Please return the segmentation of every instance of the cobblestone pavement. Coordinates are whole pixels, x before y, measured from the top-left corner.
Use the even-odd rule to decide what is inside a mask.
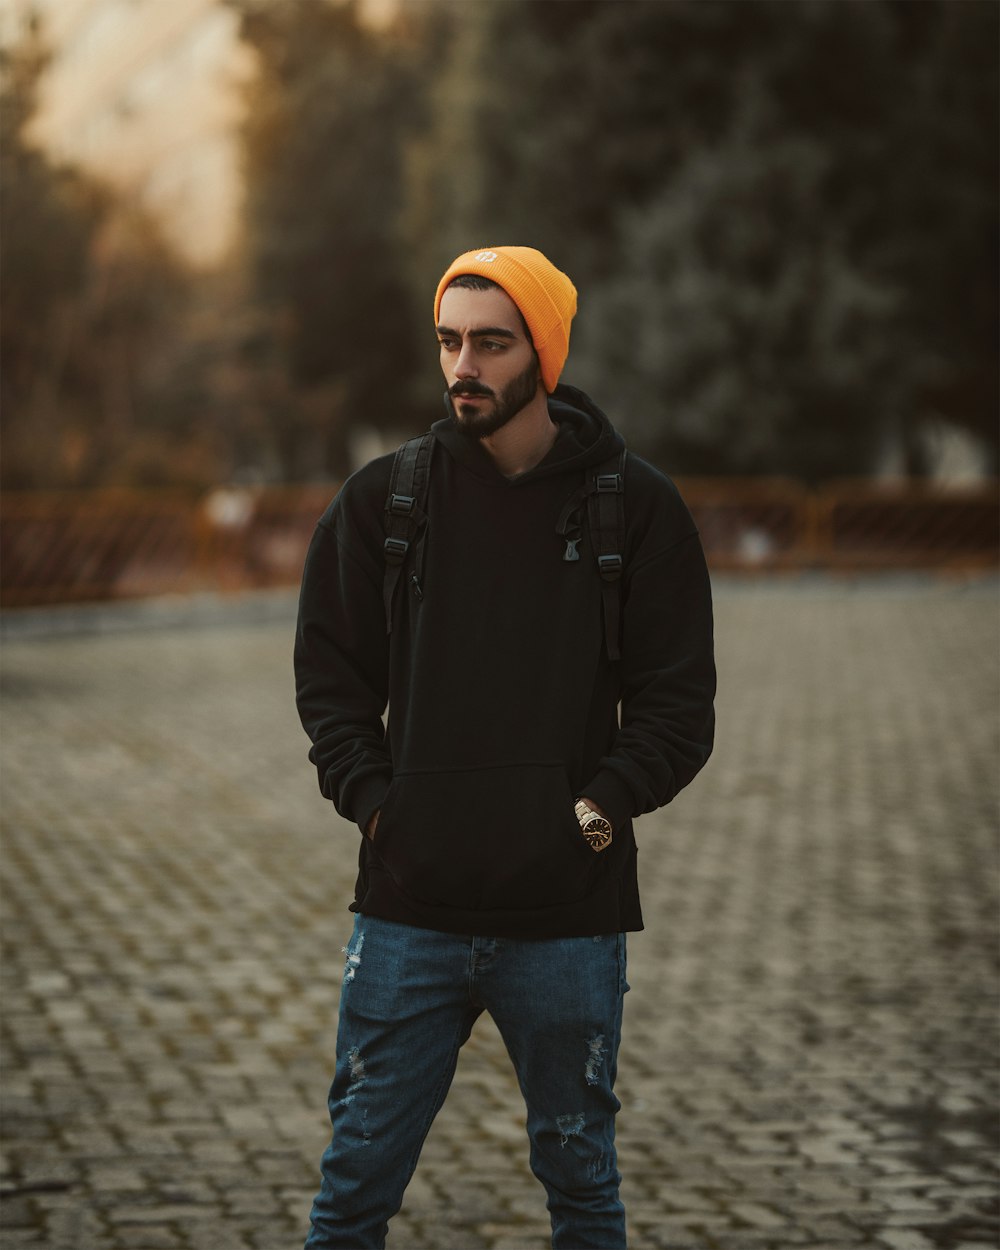
[[[633,1250],[760,1250],[774,1247],[983,1250],[997,1244],[997,605],[995,584],[818,581],[720,584],[717,605],[721,689],[718,749],[706,771],[674,804],[639,824],[647,931],[633,938],[620,1081],[619,1140]],[[327,1126],[325,1110],[357,837],[320,799],[292,702],[289,619],[140,629],[88,636],[10,637],[3,650],[4,1133],[0,1244],[67,1250],[290,1250],[301,1245]],[[540,1250],[548,1244],[543,1192],[528,1170],[519,1096],[493,1025],[477,1025],[388,1244],[396,1250]]]

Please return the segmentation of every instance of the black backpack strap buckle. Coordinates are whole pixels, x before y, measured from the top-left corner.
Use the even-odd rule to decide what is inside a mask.
[[[624,571],[625,530],[624,483],[626,452],[622,448],[615,457],[591,470],[589,476],[588,518],[591,541],[601,579],[606,648],[609,660],[620,660],[621,600],[620,582]]]
[[[402,563],[410,547],[410,542],[399,538],[389,537],[385,539],[384,546],[385,559],[390,563],[398,565]]]
[[[411,563],[416,566],[411,572],[409,580],[418,599],[423,597],[420,581],[423,551],[428,522],[424,506],[427,498],[430,468],[435,442],[434,436],[430,433],[408,440],[397,450],[393,463],[384,511],[385,526],[383,596],[387,633],[391,633],[396,588],[401,576],[403,564],[413,547],[414,553]]]

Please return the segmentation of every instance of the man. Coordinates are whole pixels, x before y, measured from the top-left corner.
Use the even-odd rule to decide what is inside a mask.
[[[390,597],[385,592],[386,507],[394,456],[377,459],[350,478],[319,523],[304,571],[296,646],[297,697],[322,791],[362,832],[354,934],[346,949],[335,1072],[329,1103],[333,1128],[306,1247],[382,1247],[427,1132],[448,1091],[460,1049],[483,1010],[492,1016],[508,1049],[526,1102],[531,1168],[546,1189],[555,1250],[625,1250],[626,1238],[614,1144],[615,1080],[625,982],[625,933],[642,929],[632,819],[670,801],[704,764],[712,750],[714,679],[710,588],[696,528],[670,480],[632,454],[624,462],[622,577],[617,584],[601,576],[587,519],[587,472],[621,457],[622,439],[584,393],[559,383],[577,296],[571,281],[534,248],[495,247],[459,256],[442,277],[434,303],[448,415],[434,425],[421,543],[406,549],[407,568]]]

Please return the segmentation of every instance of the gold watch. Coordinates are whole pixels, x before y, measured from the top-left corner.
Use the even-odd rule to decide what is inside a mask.
[[[580,825],[582,833],[593,851],[599,852],[611,845],[613,833],[611,823],[603,816],[590,807],[583,799],[578,799],[575,805],[575,813]]]

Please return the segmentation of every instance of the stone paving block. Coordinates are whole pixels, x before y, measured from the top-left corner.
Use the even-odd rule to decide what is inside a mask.
[[[199,1227],[193,1236],[189,1235],[184,1244],[190,1250],[253,1250],[261,1244],[255,1237],[275,1237],[273,1229],[262,1230],[253,1228],[235,1228],[231,1220],[224,1223],[207,1223]],[[275,1250],[282,1250],[284,1242],[275,1238],[271,1243]]]
[[[737,1202],[728,1205],[729,1212],[742,1222],[761,1229],[777,1229],[785,1227],[788,1221],[780,1212],[761,1203]]]
[[[508,1234],[499,1234],[489,1235],[488,1239],[483,1244],[491,1250],[544,1250],[544,1243],[537,1241],[526,1242],[522,1233],[515,1232]]]
[[[934,1242],[920,1232],[909,1230],[884,1230],[879,1232],[878,1239],[878,1244],[886,1246],[891,1250],[935,1250]]]
[[[192,1244],[190,1238],[182,1231],[175,1232],[167,1229],[146,1229],[135,1234],[132,1243],[136,1250],[189,1250]],[[226,1241],[221,1244],[231,1244]]]
[[[798,1227],[803,1228],[807,1235],[809,1244],[845,1242],[851,1244],[858,1243],[860,1235],[858,1229],[847,1220],[837,1218],[834,1212],[827,1213],[805,1209],[798,1213]]]
[[[84,1173],[87,1183],[92,1189],[104,1192],[112,1192],[124,1196],[130,1193],[146,1193],[149,1188],[149,1182],[143,1171],[123,1165],[92,1163],[85,1168]]]
[[[808,1234],[803,1230],[788,1229],[779,1233],[774,1230],[727,1232],[717,1235],[713,1243],[720,1250],[771,1250],[775,1247],[793,1247],[806,1245]]]
[[[721,584],[716,602],[720,687],[717,750],[703,776],[664,811],[638,821],[646,932],[632,937],[620,1075],[619,1149],[633,1224],[629,1250],[783,1250],[960,1250],[990,1241],[997,1182],[997,653],[996,585],[814,581]],[[264,622],[31,639],[7,635],[2,655],[3,1004],[5,1244],[83,1250],[299,1250],[328,1130],[325,1113],[358,837],[320,799],[292,702],[290,618]],[[496,1030],[482,1020],[461,1056],[453,1093],[434,1126],[391,1238],[398,1250],[541,1250],[549,1238],[543,1191],[529,1171],[517,1085]]]

